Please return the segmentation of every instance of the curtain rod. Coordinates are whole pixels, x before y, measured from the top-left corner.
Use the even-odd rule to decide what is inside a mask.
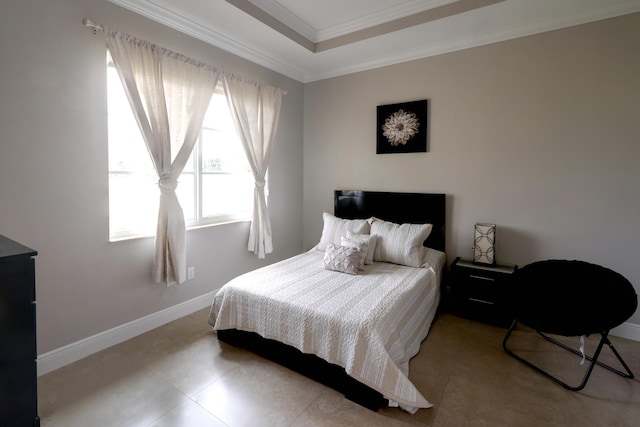
[[[217,72],[235,80],[241,80],[247,83],[253,84],[259,86],[267,87],[271,87],[282,92],[285,96],[288,91],[277,87],[266,84],[261,83],[235,74],[230,74],[216,68],[216,67],[203,63],[204,66],[210,67],[217,70]],[[92,30],[93,34],[96,35],[98,31],[105,31],[105,27],[101,24],[95,23],[90,19],[85,17],[82,20],[83,25],[88,28]],[[162,48],[168,52],[172,51]],[[200,61],[193,60],[193,61],[200,62]]]
[[[82,21],[83,25],[88,28],[92,29],[94,34],[97,34],[97,31],[104,31],[104,26],[100,24],[98,24],[89,19],[85,17]]]

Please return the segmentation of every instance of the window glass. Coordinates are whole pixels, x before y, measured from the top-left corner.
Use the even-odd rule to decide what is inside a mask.
[[[213,96],[205,118],[200,136],[178,181],[176,192],[183,210],[187,227],[199,226],[239,220],[250,220],[253,198],[253,178],[240,141],[236,133],[222,87],[219,83]],[[116,70],[113,66],[108,66],[108,124],[109,164],[109,215],[110,239],[115,240],[155,234],[160,191],[157,186],[158,179],[149,154],[130,107]]]

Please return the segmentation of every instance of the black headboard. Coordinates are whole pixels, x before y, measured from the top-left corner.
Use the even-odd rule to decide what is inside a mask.
[[[348,190],[336,190],[334,197],[334,213],[337,217],[349,219],[365,219],[373,216],[388,221],[399,223],[412,223],[416,224],[431,223],[433,228],[429,236],[424,242],[424,246],[445,251],[445,194],[379,192]]]

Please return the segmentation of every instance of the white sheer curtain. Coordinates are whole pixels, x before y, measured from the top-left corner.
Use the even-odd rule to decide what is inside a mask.
[[[186,239],[184,215],[175,191],[178,184],[177,179],[184,168],[199,134],[206,111],[218,80],[219,74],[214,68],[116,31],[106,31],[107,46],[124,87],[159,178],[160,198],[153,267],[153,279],[168,286],[186,281]]]
[[[271,225],[265,194],[266,175],[268,168],[280,111],[282,96],[285,92],[278,88],[262,85],[239,78],[223,76],[224,87],[236,130],[242,142],[255,180],[254,193],[253,219],[251,224],[247,250],[254,252],[260,258],[273,251]]]

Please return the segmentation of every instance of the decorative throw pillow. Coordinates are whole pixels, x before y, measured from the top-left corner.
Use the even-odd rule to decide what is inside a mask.
[[[366,254],[367,254],[368,246],[367,242],[360,241],[343,236],[341,238],[341,246],[345,246],[359,249],[360,253],[359,264],[358,268],[361,272],[364,270]]]
[[[349,230],[355,233],[367,233],[369,230],[369,222],[366,220],[351,220],[338,218],[331,214],[324,212],[323,215],[323,229],[320,241],[316,248],[321,251],[325,251],[328,243],[339,245],[341,236],[345,236]]]
[[[432,224],[398,224],[374,218],[371,224],[371,234],[376,235],[378,239],[374,255],[374,260],[404,265],[412,267],[421,267],[421,263],[423,243],[430,233],[432,228]]]
[[[323,260],[325,269],[356,275],[358,274],[358,269],[360,257],[360,250],[356,248],[338,245],[336,245],[329,243],[325,252],[325,255]]]
[[[377,240],[377,236],[368,234],[359,234],[349,231],[347,233],[347,238],[362,242],[367,244],[367,252],[365,258],[365,265],[369,265],[373,263],[373,258]]]

